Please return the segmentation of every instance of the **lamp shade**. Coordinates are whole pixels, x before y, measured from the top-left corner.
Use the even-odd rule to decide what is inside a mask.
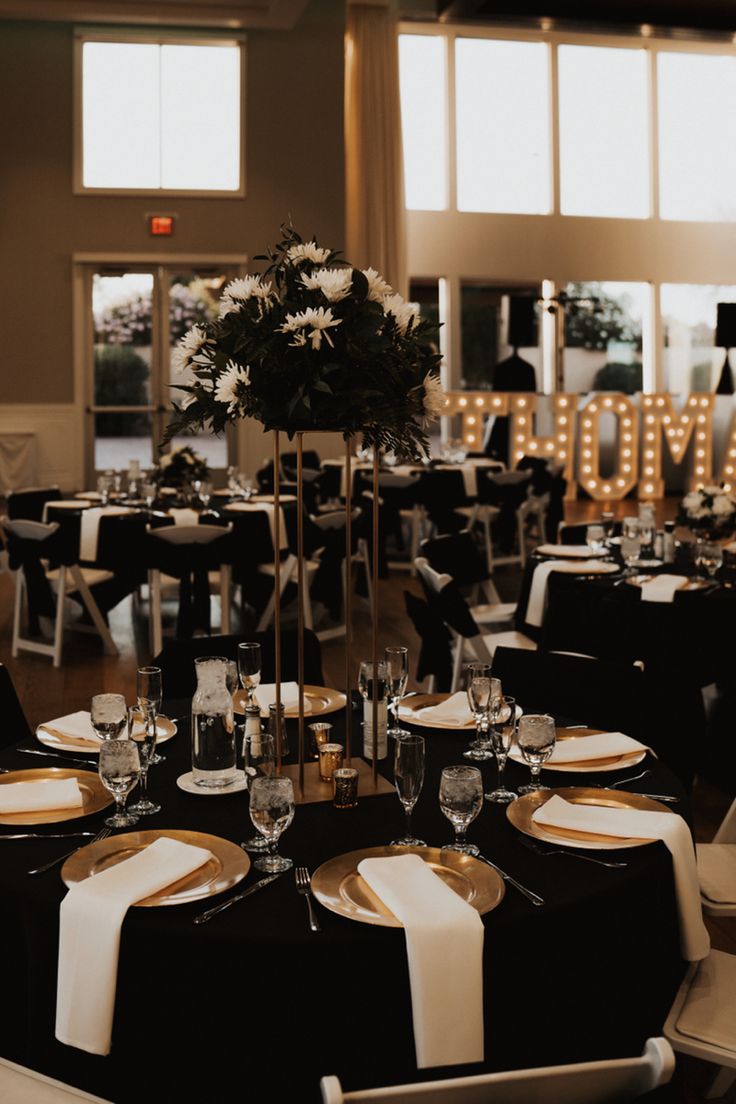
[[[714,345],[726,349],[736,347],[736,303],[717,303],[717,324]]]
[[[536,307],[535,299],[530,296],[519,296],[511,295],[509,299],[508,330],[507,341],[513,348],[526,347],[533,347],[537,345],[537,330]]]

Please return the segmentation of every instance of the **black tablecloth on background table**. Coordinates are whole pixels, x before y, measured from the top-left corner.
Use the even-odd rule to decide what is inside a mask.
[[[57,869],[32,878],[24,872],[64,850],[66,841],[4,843],[0,871],[0,936],[4,962],[0,1049],[5,1056],[117,1102],[238,1098],[257,1077],[271,1100],[317,1101],[320,1075],[338,1073],[346,1089],[417,1078],[404,932],[355,922],[318,907],[322,934],[312,934],[291,873],[201,927],[192,918],[207,905],[130,909],[123,925],[112,1050],[108,1057],[96,1057],[58,1043],[54,1037],[59,905],[66,891]],[[448,1070],[448,1075],[640,1054],[645,1038],[660,1031],[682,975],[670,855],[662,843],[607,853],[628,862],[626,869],[608,869],[567,856],[542,856],[526,850],[501,808],[486,804],[468,834],[489,857],[545,898],[546,905],[537,909],[510,887],[499,907],[485,917],[485,1064]],[[314,871],[322,862],[343,852],[386,843],[403,830],[403,811],[395,795],[362,799],[355,810],[335,810],[330,803],[299,806],[279,850]],[[238,842],[252,833],[245,794],[195,797],[178,789],[174,780],[191,767],[187,703],[169,703],[169,714],[180,717],[178,735],[162,747],[167,762],[151,770],[150,789],[164,811],[139,823],[141,828],[191,828]],[[424,789],[415,812],[413,830],[433,845],[451,840],[451,826],[440,813],[437,796],[441,767],[462,760],[467,734],[425,729],[428,763]],[[652,775],[631,788],[682,793],[667,769],[651,758]],[[550,785],[605,783],[627,774],[574,775],[546,772]],[[38,764],[10,747],[2,754],[2,765],[24,769]],[[528,771],[510,762],[507,781],[518,786]],[[495,764],[482,764],[487,789],[495,785]],[[99,813],[88,822],[95,829],[103,818]],[[380,770],[392,777],[388,759]]]

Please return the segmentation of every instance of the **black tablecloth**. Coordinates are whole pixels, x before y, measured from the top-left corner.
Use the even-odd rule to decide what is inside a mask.
[[[25,871],[64,850],[65,841],[4,843],[0,871],[0,936],[4,959],[0,1046],[4,1055],[117,1102],[236,1098],[257,1076],[273,1100],[317,1101],[319,1076],[337,1072],[346,1088],[416,1079],[405,942],[402,931],[357,923],[319,908],[322,934],[312,934],[291,873],[201,927],[191,922],[204,905],[130,909],[123,925],[112,1052],[96,1058],[54,1040],[59,905],[66,892],[57,869],[30,879]],[[510,887],[499,907],[487,915],[484,959],[486,1060],[482,1066],[454,1067],[448,1075],[639,1054],[646,1036],[658,1034],[685,967],[680,956],[670,856],[661,843],[610,853],[628,862],[626,869],[607,869],[567,856],[542,856],[526,850],[500,808],[487,804],[468,833],[489,857],[547,899],[544,907],[535,908]],[[403,813],[396,796],[364,797],[355,810],[339,811],[327,803],[300,806],[280,850],[313,871],[328,858],[355,849],[386,843],[403,829]],[[151,771],[150,790],[164,810],[140,823],[142,828],[192,828],[238,841],[251,834],[246,795],[194,796],[177,789],[175,779],[190,768],[187,704],[169,702],[169,713],[180,718],[178,736],[162,747],[167,761]],[[450,840],[452,828],[439,811],[437,796],[441,767],[461,760],[466,734],[424,729],[429,754],[425,785],[414,816],[414,830],[433,845]],[[651,759],[652,776],[631,787],[681,793],[667,769]],[[605,782],[622,775],[572,775],[546,773],[550,784]],[[2,754],[3,765],[24,769],[39,763],[11,748]],[[528,772],[510,762],[507,781],[518,786]],[[495,785],[495,765],[483,764],[486,786]],[[391,776],[388,759],[380,769]]]

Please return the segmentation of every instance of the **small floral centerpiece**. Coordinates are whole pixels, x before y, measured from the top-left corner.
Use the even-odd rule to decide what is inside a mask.
[[[435,343],[437,327],[420,317],[417,308],[396,295],[375,269],[357,270],[339,259],[339,253],[302,239],[292,227],[282,227],[282,240],[260,260],[269,262],[263,274],[234,280],[225,287],[217,319],[190,328],[175,350],[180,372],[189,369],[195,380],[179,386],[187,395],[181,404],[174,404],[175,415],[167,431],[167,439],[194,426],[220,433],[229,422],[252,416],[267,429],[280,429],[292,437],[296,432],[312,430],[340,431],[346,437],[361,432],[364,445],[390,451],[404,458],[419,459],[427,450],[426,428],[443,410],[445,399],[438,373],[440,358]]]
[[[730,537],[736,528],[736,499],[720,485],[710,485],[701,487],[687,494],[681,502],[677,517],[677,523],[689,528],[699,536],[716,539]]]
[[[210,471],[205,459],[190,446],[186,445],[174,448],[168,453],[162,455],[157,465],[152,469],[150,477],[152,482],[160,487],[165,485],[180,488],[189,487],[195,480],[208,480]]]

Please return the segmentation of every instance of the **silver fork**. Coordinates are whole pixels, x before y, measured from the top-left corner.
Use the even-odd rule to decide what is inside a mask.
[[[107,827],[103,827],[89,842],[89,844],[81,844],[68,852],[58,857],[38,868],[32,869],[26,872],[30,875],[39,874],[45,872],[54,866],[62,862],[84,846],[98,842],[106,838],[111,835],[111,829]]]
[[[309,873],[306,867],[295,867],[295,881],[297,892],[304,896],[308,907],[310,928],[312,932],[320,932],[321,928],[314,911],[311,899],[311,881]]]
[[[604,867],[615,868],[625,868],[628,863],[619,861],[606,861],[590,856],[580,854],[560,848],[549,849],[541,845],[528,837],[522,836],[517,841],[536,853],[543,855],[563,855],[570,858],[574,858],[593,863]]]

